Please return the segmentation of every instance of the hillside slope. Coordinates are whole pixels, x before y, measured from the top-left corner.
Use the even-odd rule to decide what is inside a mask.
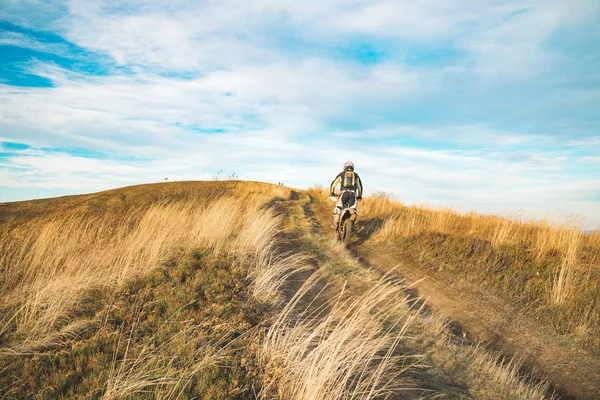
[[[298,265],[292,258],[277,257],[275,237],[280,219],[263,204],[278,196],[289,196],[289,190],[264,184],[225,182],[195,182],[139,186],[84,196],[4,204],[2,214],[0,308],[0,391],[3,398],[211,398],[248,397],[260,383],[256,356],[249,349],[256,339],[248,333],[259,326],[270,308],[279,298],[279,283],[260,277],[284,274]]]
[[[438,314],[435,300],[429,308],[398,275],[382,273],[398,262],[398,251],[377,241],[371,222],[380,216],[367,206],[357,241],[348,250],[331,240],[326,229],[330,209],[319,191],[300,192],[285,187],[251,182],[174,182],[117,189],[94,194],[0,205],[1,237],[0,332],[0,392],[3,398],[250,398],[314,399],[319,398],[383,398],[522,399],[554,397],[544,380],[552,377],[564,392],[561,381],[548,374],[526,370],[498,355],[498,348],[473,345],[471,332],[458,331],[453,313]],[[415,274],[403,276],[411,281]]]

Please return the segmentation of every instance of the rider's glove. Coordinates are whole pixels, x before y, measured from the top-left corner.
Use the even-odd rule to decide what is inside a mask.
[[[362,200],[362,196],[357,196],[357,200],[359,201]]]

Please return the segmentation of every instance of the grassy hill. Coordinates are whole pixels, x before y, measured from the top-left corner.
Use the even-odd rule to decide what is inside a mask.
[[[440,398],[522,399],[554,397],[544,375],[527,374],[517,361],[511,362],[458,332],[453,324],[425,305],[396,275],[383,273],[358,259],[365,246],[409,255],[447,280],[459,273],[462,279],[483,284],[518,305],[518,309],[587,350],[598,347],[598,265],[600,242],[597,235],[582,236],[570,227],[556,227],[404,206],[379,195],[363,201],[357,241],[348,250],[335,242],[320,228],[329,222],[329,205],[320,190],[304,192],[264,183],[228,181],[224,182],[177,182],[135,186],[88,195],[0,204],[0,311],[0,394],[2,398],[214,398]]]
[[[228,364],[226,374],[221,367],[223,360],[235,359],[231,354],[242,351],[234,347],[249,344],[239,338],[259,324],[266,305],[278,298],[278,283],[256,279],[250,284],[247,276],[276,272],[281,273],[294,266],[293,260],[273,258],[277,218],[264,204],[277,194],[290,195],[288,190],[255,183],[199,182],[187,184],[173,183],[131,187],[91,195],[5,204],[2,213],[1,262],[3,274],[0,286],[2,314],[0,337],[3,372],[0,386],[6,396],[40,398],[119,397],[186,397],[221,398],[250,391],[253,369]]]

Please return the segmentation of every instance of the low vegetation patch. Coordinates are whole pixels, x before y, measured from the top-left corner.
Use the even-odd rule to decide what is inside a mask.
[[[251,348],[257,327],[263,323],[270,307],[251,298],[246,276],[248,271],[233,260],[199,252],[166,263],[146,276],[132,279],[116,290],[91,290],[85,295],[94,303],[61,331],[74,330],[73,335],[65,336],[59,347],[41,346],[24,354],[4,354],[1,359],[0,385],[5,396],[45,399],[72,398],[189,398],[220,399],[241,396],[250,397],[252,392],[260,389],[256,359]],[[86,320],[87,330],[81,330],[76,326]]]

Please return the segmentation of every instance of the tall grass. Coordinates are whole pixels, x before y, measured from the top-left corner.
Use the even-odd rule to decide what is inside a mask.
[[[191,379],[201,370],[227,362],[227,348],[218,348],[218,344],[225,344],[230,338],[225,335],[216,344],[206,343],[199,330],[193,326],[174,335],[157,347],[152,345],[153,338],[141,344],[141,348],[134,357],[129,355],[129,351],[135,338],[136,327],[134,323],[126,340],[125,351],[122,358],[118,361],[115,353],[102,399],[109,399],[125,398],[140,393],[154,392],[158,398],[180,398],[183,391]]]
[[[319,280],[316,273],[298,292],[292,300],[285,306],[267,332],[260,350],[260,357],[266,369],[262,398],[271,398],[273,391],[281,398],[292,399],[366,399],[384,397],[402,388],[403,381],[399,377],[402,371],[400,357],[394,352],[415,314],[409,315],[406,298],[401,295],[401,288],[381,281],[359,296],[344,297],[343,291],[339,296],[317,307],[312,307],[314,299],[307,305],[301,301]]]
[[[100,286],[117,287],[127,280],[146,273],[159,266],[160,262],[186,250],[197,248],[209,249],[213,254],[224,254],[249,265],[248,271],[257,279],[262,273],[279,274],[297,267],[301,260],[294,261],[287,258],[273,258],[279,221],[273,211],[263,206],[271,193],[244,192],[204,202],[189,200],[128,208],[118,215],[107,213],[96,215],[68,212],[48,217],[38,217],[4,234],[1,244],[0,267],[2,274],[0,281],[1,307],[5,310],[0,332],[11,332],[23,338],[21,350],[52,332],[61,329],[77,311],[83,293],[90,288]],[[267,280],[256,279],[256,290],[264,301],[278,297],[277,286]]]
[[[600,251],[600,240],[597,238],[598,234],[586,235],[582,232],[575,218],[570,218],[563,223],[550,223],[546,221],[523,220],[519,214],[509,217],[477,214],[472,212],[460,214],[454,210],[421,206],[406,206],[394,200],[383,192],[364,200],[361,205],[361,213],[371,219],[376,218],[381,219],[383,223],[378,234],[379,240],[389,241],[401,237],[411,236],[424,232],[433,232],[458,235],[462,237],[473,237],[489,241],[495,246],[512,245],[523,245],[540,259],[552,252],[557,251],[571,258],[577,256],[580,245],[584,243],[592,247],[595,252]]]

